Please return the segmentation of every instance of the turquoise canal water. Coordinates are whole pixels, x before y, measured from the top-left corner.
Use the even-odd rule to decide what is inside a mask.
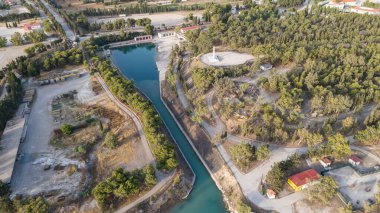
[[[136,45],[117,48],[112,50],[111,59],[113,62],[122,72],[128,79],[133,80],[138,89],[142,91],[152,102],[178,144],[197,176],[193,190],[187,199],[179,203],[170,210],[170,212],[193,213],[222,213],[227,212],[224,206],[221,193],[218,189],[207,171],[183,134],[160,99],[159,78],[159,74],[155,63],[156,53],[155,44],[144,44],[142,45]]]

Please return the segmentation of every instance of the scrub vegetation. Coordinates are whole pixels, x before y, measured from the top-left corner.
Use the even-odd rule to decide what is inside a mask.
[[[208,30],[187,32],[187,51],[194,56],[211,51],[213,45],[251,52],[254,56],[261,56],[255,61],[273,63],[275,68],[267,74],[260,74],[257,69],[259,64],[255,62],[251,67],[247,66],[246,71],[231,75],[236,68],[215,68],[195,66],[191,68],[191,75],[195,88],[188,96],[200,98],[190,98],[195,108],[202,108],[202,98],[212,88],[218,90],[217,94],[224,91],[229,95],[231,104],[225,104],[225,97],[219,98],[224,103],[220,112],[229,112],[227,118],[252,104],[239,95],[239,89],[232,80],[223,80],[221,91],[218,86],[220,79],[226,77],[258,75],[257,86],[261,94],[278,95],[276,99],[271,102],[253,99],[253,113],[248,113],[245,123],[239,124],[237,132],[245,136],[250,136],[256,139],[281,143],[300,141],[299,130],[306,129],[310,134],[303,142],[316,144],[328,139],[328,137],[338,132],[344,135],[359,132],[357,138],[366,143],[377,143],[376,137],[379,136],[378,124],[379,118],[372,118],[373,122],[364,122],[371,119],[369,113],[377,111],[380,99],[379,47],[379,16],[365,16],[353,13],[343,14],[331,9],[313,6],[311,13],[304,11],[287,13],[281,18],[275,6],[267,5],[258,6],[253,3],[247,3],[247,10],[243,10],[236,16],[231,15],[229,5],[209,5],[203,15],[204,19],[212,22]],[[276,67],[284,66],[292,64],[286,73],[276,72]],[[232,92],[228,90],[228,85],[232,85]],[[234,104],[236,98],[240,103]]]
[[[128,171],[124,171],[121,167],[113,171],[111,176],[105,180],[97,184],[97,185],[92,192],[97,202],[102,209],[112,208],[114,200],[119,200],[127,198],[132,195],[134,195],[156,184],[155,170],[152,165],[149,164],[142,169],[138,169],[130,172]]]
[[[98,71],[102,76],[113,94],[129,105],[134,111],[138,113],[143,125],[144,132],[150,144],[150,146],[157,162],[157,168],[168,171],[177,167],[178,163],[176,159],[173,145],[166,137],[161,128],[162,126],[162,122],[159,116],[150,102],[143,97],[133,86],[133,82],[125,78],[118,73],[117,69],[112,67],[109,62],[98,58],[92,58],[92,71]]]

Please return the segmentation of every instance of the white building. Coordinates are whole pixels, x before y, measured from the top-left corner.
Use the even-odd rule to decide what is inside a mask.
[[[165,32],[159,32],[158,35],[159,38],[170,37],[176,36],[176,33],[172,31],[169,31]]]
[[[349,161],[350,164],[354,166],[360,165],[362,161],[359,157],[355,155],[351,155],[348,161]]]
[[[273,68],[273,65],[268,63],[267,63],[260,65],[260,69],[263,71],[267,71]]]
[[[331,161],[326,157],[323,158],[319,160],[319,161],[324,168],[326,168],[330,166],[331,166]]]

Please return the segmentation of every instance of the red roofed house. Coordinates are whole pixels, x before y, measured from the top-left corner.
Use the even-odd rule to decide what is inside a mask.
[[[356,6],[358,5],[358,1],[356,0],[330,0],[330,2],[325,6],[327,7],[336,8],[340,11],[342,11],[348,6]]]
[[[349,159],[349,163],[354,166],[360,165],[362,161],[359,157],[355,155],[351,155]]]
[[[329,167],[331,164],[331,159],[330,161],[327,157],[323,157],[323,158],[319,160],[319,161],[324,168]]]
[[[39,23],[33,22],[35,23],[32,23],[24,24],[23,28],[24,32],[28,32],[30,31],[37,30],[41,29],[41,24]]]
[[[337,4],[345,4],[351,6],[356,6],[358,2],[357,0],[331,0],[330,3]]]
[[[190,31],[200,29],[200,26],[196,25],[194,26],[193,26],[182,28],[180,30],[181,33],[187,33],[185,32]]]
[[[308,187],[309,184],[319,179],[319,175],[316,170],[312,169],[308,169],[308,170],[302,172],[291,176],[288,178],[288,182],[291,187],[296,191],[299,191]]]
[[[267,193],[266,193],[268,198],[271,199],[275,199],[276,195],[276,192],[275,191],[271,189],[267,189]]]
[[[351,10],[351,12],[353,12],[361,14],[380,14],[380,10],[379,8],[375,9],[376,8],[362,7],[357,6],[350,8]]]

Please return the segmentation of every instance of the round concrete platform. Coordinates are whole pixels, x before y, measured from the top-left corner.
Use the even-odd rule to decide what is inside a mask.
[[[251,55],[246,53],[230,52],[216,52],[215,54],[219,60],[215,60],[213,56],[213,55],[212,51],[211,53],[207,53],[202,55],[200,58],[201,62],[202,62],[207,65],[214,66],[226,67],[227,66],[234,66],[244,64],[248,62],[249,61],[251,61],[255,58]]]

